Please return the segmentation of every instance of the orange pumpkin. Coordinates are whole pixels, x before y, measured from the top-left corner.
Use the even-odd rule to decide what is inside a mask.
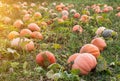
[[[74,64],[72,65],[72,69],[79,69],[80,70],[80,74],[87,75],[90,71],[96,67],[97,63],[96,59],[92,54],[88,53],[82,53],[84,54],[79,54],[74,61]]]
[[[23,50],[30,51],[34,50],[34,42],[29,39],[25,38],[22,39],[18,37],[19,38],[15,38],[12,40],[11,40],[10,44],[11,42],[11,47],[18,48],[18,49],[22,48]]]
[[[7,17],[6,16],[3,20],[3,21],[5,24],[9,24],[11,22],[11,18]]]
[[[68,18],[68,16],[67,15],[63,15],[62,18],[63,20],[67,20]]]
[[[22,28],[23,24],[23,21],[21,20],[17,20],[13,23],[13,27],[14,26],[18,28]]]
[[[35,12],[34,16],[37,17],[41,18],[42,16],[40,12]]]
[[[42,34],[40,32],[34,31],[33,33],[32,31],[31,37],[42,40],[43,38]]]
[[[89,20],[89,16],[87,15],[82,15],[80,19],[80,21],[84,22],[88,22]]]
[[[94,46],[96,45],[90,44],[86,44],[80,49],[80,53],[90,53],[97,58],[98,57],[100,56],[100,52],[98,48],[99,47]]]
[[[101,38],[96,38],[92,40],[91,43],[99,48],[100,51],[103,51],[106,46],[107,46],[105,40],[104,40]]]
[[[34,48],[34,42],[32,41],[28,41],[30,42],[26,44],[24,49],[27,51],[31,51],[34,50],[35,46]]]
[[[72,55],[68,58],[67,63],[73,62],[80,53],[76,53]]]
[[[31,30],[27,29],[22,29],[20,32],[20,36],[23,36],[21,37],[26,36],[31,36],[32,33]]]
[[[41,66],[46,67],[50,65],[51,64],[56,62],[56,58],[55,57],[53,53],[52,55],[52,53],[48,51],[43,51],[45,52],[40,52],[36,57],[36,63]]]
[[[74,32],[79,31],[81,34],[83,32],[83,28],[79,25],[75,25],[75,27],[74,25],[72,31]]]
[[[28,28],[32,31],[40,31],[40,27],[36,24],[34,23],[30,23],[28,26]]]
[[[23,17],[23,21],[31,20],[30,19],[30,14],[25,14]]]
[[[118,14],[114,14],[118,17],[120,17],[120,12],[116,13]]]
[[[19,36],[19,33],[16,31],[12,31],[8,34],[7,38],[8,36],[8,40],[9,38],[10,40],[14,38]]]
[[[74,18],[80,18],[80,14],[79,13],[75,13],[74,16]]]

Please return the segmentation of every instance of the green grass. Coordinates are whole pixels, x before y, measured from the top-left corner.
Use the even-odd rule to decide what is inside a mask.
[[[42,31],[41,32],[43,35],[44,39],[42,40],[36,40],[32,39],[35,43],[35,50],[30,52],[24,50],[13,48],[12,49],[16,50],[16,52],[14,53],[10,53],[7,49],[7,48],[11,48],[10,43],[10,40],[8,40],[7,36],[10,31],[15,30],[20,32],[20,30],[16,29],[13,25],[12,23],[17,19],[22,19],[23,15],[21,15],[21,12],[22,8],[19,10],[15,10],[12,5],[12,4],[17,2],[10,0],[2,0],[3,2],[7,1],[8,6],[10,7],[0,7],[1,14],[0,12],[0,14],[2,17],[0,20],[0,56],[4,55],[5,59],[0,59],[0,81],[54,81],[52,80],[47,78],[46,73],[48,73],[50,69],[42,69],[35,61],[36,55],[41,51],[49,50],[50,51],[54,54],[57,60],[57,64],[58,62],[64,69],[60,68],[58,72],[56,73],[61,73],[63,76],[64,74],[63,79],[59,79],[58,81],[76,81],[79,79],[77,78],[82,79],[86,81],[120,81],[120,30],[120,16],[119,18],[114,15],[118,12],[116,9],[117,6],[120,6],[120,0],[69,0],[55,0],[55,2],[59,3],[62,2],[66,4],[67,3],[71,3],[75,4],[75,9],[81,14],[82,14],[82,10],[88,5],[97,4],[107,4],[113,7],[115,9],[114,10],[108,13],[104,13],[96,14],[91,10],[90,12],[90,16],[94,17],[97,15],[103,15],[106,20],[109,19],[109,21],[106,21],[98,22],[94,19],[90,20],[90,22],[86,24],[81,22],[76,19],[72,18],[72,14],[71,16],[70,14],[71,18],[63,23],[60,23],[56,21],[47,27],[44,27],[39,24],[40,22],[45,21],[49,21],[50,17],[49,18],[49,13],[44,11],[40,11],[37,6],[33,8],[35,9],[33,10],[38,11],[38,10],[42,13],[43,17],[44,18],[38,19],[34,19],[34,17],[31,21],[27,22],[24,22],[24,28],[27,28],[27,26],[30,22],[34,22],[38,23],[41,27]],[[80,76],[71,73],[66,61],[67,61],[68,57],[74,53],[77,53],[84,44],[90,43],[93,38],[95,35],[95,31],[99,26],[104,26],[109,29],[111,29],[117,32],[118,33],[118,37],[112,40],[108,40],[106,39],[107,44],[107,48],[102,52],[101,51],[101,55],[104,59],[98,63],[98,65],[100,69],[95,69],[91,71],[88,75],[78,75]],[[72,28],[76,23],[76,22],[83,27],[84,30],[82,34],[78,33],[74,33],[72,32]],[[4,24],[2,19],[5,15],[11,18],[12,20],[10,24]],[[54,0],[50,0],[52,1],[46,1],[49,2],[48,8],[55,8],[51,6],[51,4]],[[43,2],[40,0],[35,0],[35,3],[40,4],[40,1]],[[34,2],[34,0],[28,1],[30,0],[25,0],[29,3]],[[19,55],[20,55],[20,58],[16,59]],[[106,63],[106,66],[103,65]]]

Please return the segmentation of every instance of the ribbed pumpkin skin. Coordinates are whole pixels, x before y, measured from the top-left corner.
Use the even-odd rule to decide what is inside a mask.
[[[74,61],[74,64],[72,65],[72,69],[79,69],[80,70],[80,74],[87,75],[90,71],[96,67],[97,63],[96,59],[92,54],[88,53],[82,53],[84,54],[79,54]]]
[[[94,46],[96,45],[90,44],[86,44],[80,49],[80,53],[90,53],[97,58],[98,57],[100,56],[100,52],[98,48],[99,47]]]
[[[68,58],[67,63],[73,62],[80,53],[76,53],[72,55]]]
[[[36,57],[36,63],[41,66],[46,67],[51,64],[56,62],[56,58],[55,57],[53,53],[52,55],[52,53],[48,51],[43,51],[45,52],[40,52]]]
[[[100,51],[103,51],[106,46],[107,46],[105,40],[101,38],[96,38],[92,40],[91,43],[99,48]]]

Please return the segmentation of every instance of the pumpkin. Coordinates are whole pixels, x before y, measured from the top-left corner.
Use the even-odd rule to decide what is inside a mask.
[[[41,18],[42,16],[40,12],[35,12],[34,17],[37,17]]]
[[[69,63],[73,62],[80,53],[76,53],[72,55],[68,58],[67,63]]]
[[[17,20],[13,23],[13,27],[14,26],[18,28],[22,28],[23,24],[23,21],[21,20]]]
[[[105,6],[107,7],[104,7],[103,12],[108,12],[113,10],[113,7],[109,6]]]
[[[67,20],[68,18],[68,16],[67,15],[63,15],[62,18],[63,20]]]
[[[20,32],[20,36],[24,37],[25,36],[29,37],[29,35],[30,37],[32,33],[31,30],[27,29],[22,29]]]
[[[50,65],[51,64],[56,62],[56,58],[55,58],[54,54],[48,51],[43,51],[45,52],[40,52],[36,57],[36,63],[41,66],[46,67]]]
[[[116,10],[120,10],[120,6],[116,8],[118,9]]]
[[[65,15],[68,16],[69,14],[70,13],[66,10],[64,10],[61,12],[63,17]]]
[[[35,46],[34,48],[34,42],[29,40],[28,39],[28,43],[26,44],[24,48],[26,51],[30,51],[34,50]]]
[[[95,34],[96,32],[96,35],[101,35],[102,33],[106,28],[104,27],[100,27],[96,30]]]
[[[7,38],[8,36],[8,40],[9,38],[10,40],[14,38],[19,36],[19,33],[16,31],[12,31],[8,34]]]
[[[114,14],[118,17],[120,17],[120,12],[116,13],[118,14]]]
[[[39,24],[42,26],[43,26],[47,27],[47,23],[43,21]]]
[[[75,25],[75,27],[74,25],[72,31],[75,32],[77,31],[81,33],[83,32],[83,28],[79,25]]]
[[[55,18],[59,16],[58,15],[57,13],[51,13],[51,18]]]
[[[88,22],[89,20],[89,16],[87,15],[82,15],[80,19],[80,21],[84,22]]]
[[[67,10],[68,12],[69,8],[68,7],[64,7],[63,10]]]
[[[75,9],[71,9],[70,12],[71,14],[75,14],[76,12],[76,10]]]
[[[3,21],[5,24],[9,24],[11,22],[11,18],[7,17],[6,16],[3,20]]]
[[[40,27],[38,25],[34,23],[30,23],[28,26],[28,30],[29,29],[32,31],[40,31]]]
[[[40,32],[36,31],[34,31],[33,33],[32,31],[31,37],[42,40],[43,38],[42,34]]]
[[[12,47],[25,50],[27,51],[31,51],[34,50],[34,42],[29,39],[25,38],[22,38],[22,39],[18,37],[19,38],[15,38],[12,40],[11,40],[10,44],[11,42],[11,47]]]
[[[23,21],[31,20],[30,19],[30,14],[25,14],[23,17]]]
[[[87,75],[90,71],[96,67],[97,63],[96,59],[92,54],[88,53],[82,53],[84,54],[79,54],[74,61],[74,64],[72,65],[72,69],[76,69],[80,70],[80,74]]]
[[[103,51],[106,46],[107,46],[105,40],[104,40],[101,38],[94,38],[91,42],[92,44],[98,47],[100,51]]]
[[[74,18],[80,18],[80,14],[79,13],[75,13],[74,16]]]
[[[94,46],[96,45],[90,44],[86,44],[83,46],[82,47],[80,50],[80,53],[90,53],[97,58],[100,56],[100,52],[98,48],[99,47]]]

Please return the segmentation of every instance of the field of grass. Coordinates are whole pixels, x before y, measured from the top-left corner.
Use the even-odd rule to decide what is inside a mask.
[[[120,81],[120,15],[118,18],[116,15],[120,10],[117,10],[117,7],[120,7],[120,0],[53,0],[49,1],[45,0],[47,2],[42,6],[47,9],[40,9],[40,5],[42,5],[42,0],[26,0],[27,4],[25,8],[20,5],[23,4],[25,0],[20,0],[21,2],[10,0],[1,0],[0,7],[0,81]],[[77,70],[71,70],[71,67],[67,64],[67,60],[69,56],[75,53],[79,53],[81,47],[86,44],[89,44],[91,41],[96,35],[96,30],[100,27],[105,27],[106,29],[110,29],[118,33],[116,34],[118,35],[108,37],[106,38],[101,35],[98,36],[103,38],[107,44],[107,46],[104,50],[100,52],[100,56],[97,60],[97,66],[87,75],[81,75],[77,73]],[[27,38],[33,41],[35,46],[34,50],[30,51],[27,51],[21,48],[16,47],[12,47],[10,42],[12,41],[12,40],[8,38],[8,34],[12,31],[16,31],[19,32],[23,29],[28,27],[27,26],[31,23],[37,23],[38,25],[41,29],[40,33],[44,36],[42,40],[32,38],[28,36],[25,38]],[[37,64],[35,59],[37,54],[43,51],[49,51],[55,55],[56,59],[56,65],[53,65],[53,67],[48,66],[47,68],[43,68]],[[68,13],[69,11],[69,15],[68,19],[64,20],[61,22],[57,20],[61,18],[61,12],[57,11],[53,3],[57,5],[61,3],[65,4],[67,6],[73,3],[74,7],[69,8]],[[85,10],[86,6],[87,6],[91,7],[94,3],[95,4],[99,5],[101,9],[103,9],[105,4],[109,5],[107,6],[112,6],[113,10],[107,12],[95,13],[93,9],[92,8],[86,9]],[[80,15],[87,14],[90,18],[88,22],[84,22],[80,21],[80,18],[74,18],[72,13],[71,15],[70,11],[71,9],[75,9]],[[78,32],[73,32],[72,29],[74,25],[79,25],[83,28],[83,32],[81,33],[77,31]],[[13,24],[18,19],[22,20],[24,24],[23,24],[21,29],[15,27]],[[26,21],[23,20],[24,15],[23,10],[25,10],[29,11],[30,17],[30,19]],[[56,20],[51,16],[50,9],[52,9],[54,13],[58,14]],[[35,17],[34,14],[36,12],[40,12],[42,16],[43,17]],[[5,19],[7,17],[11,18],[10,19],[10,20],[7,24]],[[36,6],[31,6],[31,5],[34,1],[35,5]],[[45,24],[47,25],[40,24],[43,22],[47,23]],[[102,19],[96,18],[100,16],[102,17]],[[88,10],[90,14],[87,13]],[[55,70],[54,72],[52,71]]]

